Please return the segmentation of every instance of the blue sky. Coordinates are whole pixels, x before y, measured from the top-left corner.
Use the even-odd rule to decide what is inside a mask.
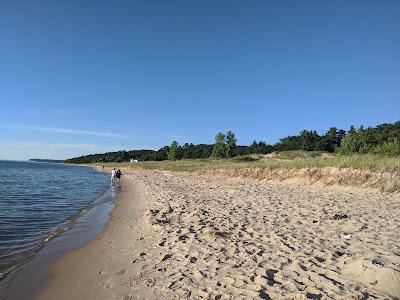
[[[400,1],[128,1],[0,1],[0,159],[65,158],[83,154],[134,148],[159,148],[175,139],[179,142],[212,143],[216,131],[234,130],[240,144],[248,144],[254,139],[275,143],[281,137],[296,134],[303,129],[315,129],[323,133],[331,126],[347,129],[351,125],[375,125],[398,120],[400,111]]]

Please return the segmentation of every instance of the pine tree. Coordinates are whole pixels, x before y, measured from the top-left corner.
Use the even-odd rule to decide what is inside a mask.
[[[319,136],[315,130],[307,131],[309,130],[304,130],[300,133],[301,145],[301,149],[306,151],[319,150],[318,147],[320,144],[321,137]]]
[[[348,133],[355,133],[356,131],[355,126],[353,125],[351,125],[349,130]]]

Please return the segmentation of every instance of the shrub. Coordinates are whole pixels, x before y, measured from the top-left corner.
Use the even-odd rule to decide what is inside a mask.
[[[365,132],[361,131],[358,132],[349,132],[341,141],[340,147],[338,151],[339,154],[345,155],[357,153],[363,154],[364,153],[368,153],[371,147],[367,144],[366,139]]]
[[[389,141],[383,143],[383,144],[375,146],[372,152],[375,154],[379,155],[388,156],[400,156],[400,141],[396,140],[392,140],[394,141]]]
[[[249,156],[241,156],[243,157],[238,157],[234,159],[240,162],[250,162],[259,160],[259,159]]]

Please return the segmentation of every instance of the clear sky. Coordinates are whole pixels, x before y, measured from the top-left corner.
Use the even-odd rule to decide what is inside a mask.
[[[217,131],[233,130],[240,144],[248,144],[254,139],[275,143],[282,137],[296,134],[303,129],[313,129],[324,132],[331,126],[347,129],[351,125],[373,125],[400,120],[400,1],[353,1],[349,0],[327,1],[150,1],[79,1],[61,0],[37,1],[1,0],[0,6],[0,159],[65,158],[83,154],[125,149],[159,148],[175,139],[179,142],[212,143]]]

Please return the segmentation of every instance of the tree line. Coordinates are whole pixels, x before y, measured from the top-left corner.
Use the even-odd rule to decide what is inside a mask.
[[[276,151],[285,151],[294,150],[335,152],[343,155],[371,153],[381,155],[400,155],[400,120],[392,124],[388,123],[381,124],[375,127],[371,127],[365,128],[361,125],[357,130],[353,125],[346,131],[332,126],[325,134],[319,134],[314,130],[303,130],[297,135],[284,137],[278,142],[273,145],[269,145],[264,141],[258,141],[254,140],[250,146],[237,145],[237,140],[232,130],[225,133],[220,132],[215,135],[215,144],[200,144],[186,143],[180,146],[177,141],[173,141],[170,146],[165,146],[157,150],[136,150],[112,152],[88,155],[75,158],[68,159],[64,162],[71,163],[128,162],[131,159],[136,159],[140,161],[153,161],[191,159],[210,158],[229,158],[246,155],[255,154],[267,154]]]

